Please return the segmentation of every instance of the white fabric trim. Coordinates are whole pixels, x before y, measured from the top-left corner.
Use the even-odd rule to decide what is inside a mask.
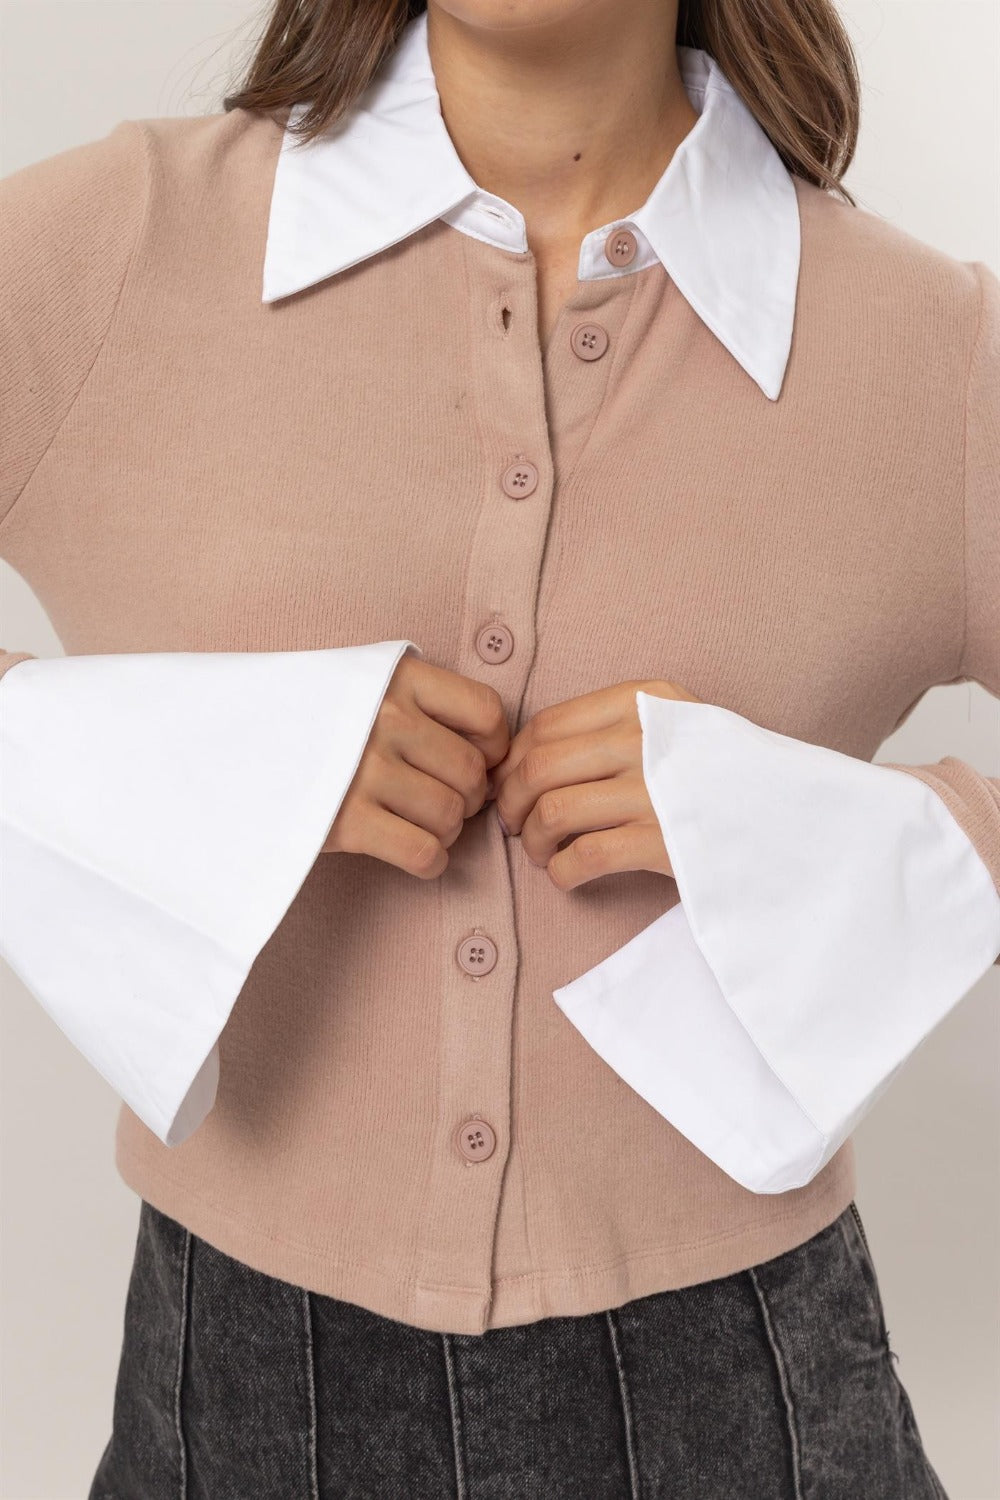
[[[778,400],[790,354],[801,249],[801,228],[794,180],[769,138],[712,56],[701,48],[676,47],[679,78],[698,119],[678,145],[646,200],[628,215],[590,230],[580,241],[577,272],[581,281],[631,275],[659,261],[698,316],[772,402]],[[463,233],[517,255],[529,253],[525,218],[516,206],[478,186],[465,167],[445,125],[428,46],[427,13],[411,18],[373,80],[338,125],[305,144],[292,132],[311,100],[294,105],[276,159],[262,269],[261,301],[276,302],[379,253],[439,219]],[[637,236],[637,254],[627,267],[611,266],[603,250],[613,228],[628,226]]]
[[[636,700],[643,732],[643,771],[682,901],[592,970],[553,993],[559,1007],[624,1079],[735,1180],[757,1192],[779,1192],[804,1185],[827,1163],[918,1045],[990,967],[1000,950],[1000,897],[983,859],[942,800],[919,778],[775,732],[720,706],[658,697],[639,691]]]
[[[89,655],[19,661],[0,680],[0,953],[77,1048],[166,1146],[178,1145],[194,1131],[214,1104],[219,1074],[218,1039],[257,954],[276,928],[319,853],[353,777],[397,662],[416,643],[399,640],[341,648],[266,653],[190,652]]]

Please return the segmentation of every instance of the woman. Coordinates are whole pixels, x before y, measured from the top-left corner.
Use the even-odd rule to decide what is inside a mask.
[[[5,658],[7,958],[122,1099],[115,1163],[142,1202],[111,1434],[90,1500],[185,1497],[688,1497],[692,1500],[920,1500],[944,1495],[892,1361],[875,1271],[856,1210],[850,1131],[919,1042],[1000,955],[1000,786],[952,756],[930,766],[871,765],[872,755],[931,684],[972,679],[999,693],[997,486],[1000,281],[980,262],[959,262],[856,207],[838,183],[855,146],[858,86],[848,43],[830,5],[656,0],[432,0],[430,6],[279,0],[242,86],[216,115],[130,122],[5,180],[5,404],[12,413],[0,542],[53,616],[68,656]]]

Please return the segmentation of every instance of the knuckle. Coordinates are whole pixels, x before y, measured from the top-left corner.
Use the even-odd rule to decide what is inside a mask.
[[[445,827],[446,833],[453,837],[457,836],[464,826],[466,806],[464,796],[454,788],[448,788],[442,811],[442,816]]]
[[[477,709],[485,731],[491,733],[500,728],[502,724],[506,722],[506,715],[502,698],[497,690],[489,684],[481,682],[478,684],[479,696],[477,702]]]
[[[548,732],[556,715],[557,705],[547,705],[536,711],[532,716],[530,721],[535,732],[543,734]]]
[[[416,846],[411,857],[411,870],[419,876],[426,877],[433,873],[434,868],[438,862],[442,846],[436,836],[430,834]]]
[[[599,833],[589,832],[581,835],[575,840],[572,847],[576,859],[583,865],[590,867],[600,864],[606,856],[606,843]]]
[[[550,830],[558,827],[563,813],[563,798],[557,793],[551,790],[541,794],[536,803],[536,815],[541,826]]]
[[[362,755],[355,778],[355,784],[359,787],[377,787],[384,784],[389,773],[391,764],[391,757],[371,738]]]
[[[376,728],[382,731],[395,731],[408,724],[410,717],[410,711],[404,700],[395,693],[391,684],[382,700],[380,708],[376,721]]]
[[[536,745],[527,750],[521,761],[521,774],[523,779],[529,787],[537,785],[545,779],[549,764],[549,753],[545,746]]]
[[[476,789],[485,776],[485,755],[475,746],[466,740],[463,752],[463,759],[460,774],[462,783],[470,793]]]

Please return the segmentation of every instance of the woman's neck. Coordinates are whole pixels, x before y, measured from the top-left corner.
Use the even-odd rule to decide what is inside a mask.
[[[649,194],[678,145],[698,119],[681,81],[675,45],[676,5],[659,0],[579,0],[576,6],[529,0],[523,22],[509,6],[494,26],[457,17],[470,8],[451,1],[429,0],[428,44],[446,126],[464,165],[480,187],[508,201],[525,216],[531,248],[540,254],[575,247],[587,232],[637,209]]]

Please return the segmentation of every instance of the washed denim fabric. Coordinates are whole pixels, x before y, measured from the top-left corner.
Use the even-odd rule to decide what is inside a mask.
[[[757,1266],[710,1282],[638,1298],[612,1310],[460,1335],[419,1329],[270,1277],[233,1260],[143,1200],[114,1399],[113,1429],[87,1500],[637,1500],[948,1500],[925,1453],[910,1402],[893,1365],[876,1274],[855,1204],[803,1245]]]

